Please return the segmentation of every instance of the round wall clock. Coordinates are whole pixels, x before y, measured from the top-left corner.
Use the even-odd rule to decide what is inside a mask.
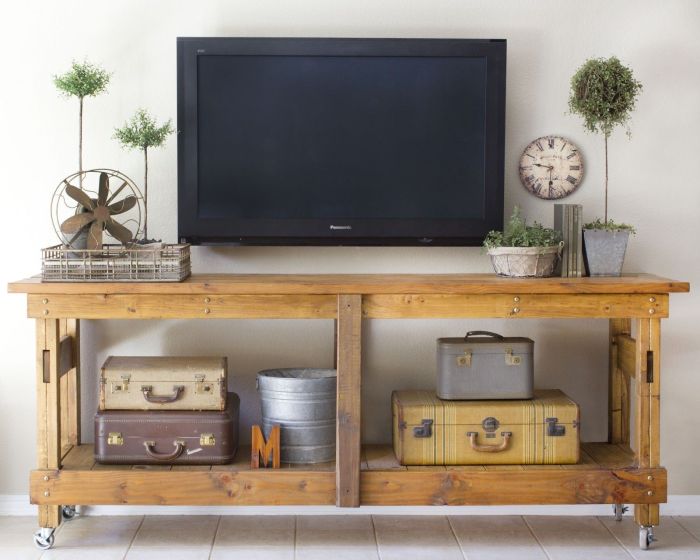
[[[581,154],[576,145],[564,138],[557,136],[545,136],[532,141],[524,150],[519,162],[519,173],[521,181],[527,190],[539,197],[545,199],[558,199],[568,196],[579,186],[583,177],[583,162]]]

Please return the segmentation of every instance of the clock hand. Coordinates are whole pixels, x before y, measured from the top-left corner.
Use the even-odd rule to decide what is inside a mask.
[[[552,171],[554,167],[551,165],[546,165],[535,163],[534,162],[533,166],[543,167],[547,169],[551,172]]]

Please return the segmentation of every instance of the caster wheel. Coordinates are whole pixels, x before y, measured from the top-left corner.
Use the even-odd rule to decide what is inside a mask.
[[[72,520],[78,516],[77,506],[66,505],[62,507],[61,511],[63,520],[68,521]]]
[[[34,543],[36,547],[42,550],[47,550],[53,547],[55,539],[53,529],[39,529],[33,536]]]
[[[653,527],[649,526],[648,527],[642,526],[639,531],[639,543],[640,549],[645,550],[649,549],[651,545],[656,539],[653,533]]]
[[[613,507],[614,517],[615,521],[621,522],[623,516],[629,509],[628,507],[622,504],[614,504]]]

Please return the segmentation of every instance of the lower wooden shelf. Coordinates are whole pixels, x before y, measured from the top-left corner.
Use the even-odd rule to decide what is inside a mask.
[[[362,450],[361,505],[514,505],[537,504],[620,503],[646,504],[666,502],[667,477],[665,468],[636,468],[632,451],[619,445],[604,443],[587,443],[582,445],[582,458],[580,464],[570,465],[405,467],[398,464],[389,445],[365,445]],[[217,466],[139,466],[95,464],[92,444],[74,447],[64,456],[62,470],[34,470],[30,475],[30,502],[41,505],[105,505],[114,504],[155,505],[335,505],[335,463],[295,466],[285,465],[279,470],[266,469],[250,470],[248,448],[240,448],[233,464]]]

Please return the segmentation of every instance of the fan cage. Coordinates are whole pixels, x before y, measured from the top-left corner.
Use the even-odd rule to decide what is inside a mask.
[[[141,281],[180,282],[191,274],[190,244],[163,244],[156,247],[147,247],[135,245],[126,246],[113,244],[104,244],[101,250],[78,250],[62,245],[58,245],[42,249],[42,280],[50,282],[137,282]]]
[[[61,224],[68,218],[80,211],[80,204],[65,193],[66,185],[78,183],[80,189],[94,199],[98,198],[98,189],[90,179],[98,177],[100,173],[106,173],[110,179],[118,179],[126,190],[123,194],[127,196],[134,196],[137,200],[137,204],[134,209],[117,221],[134,232],[133,239],[141,239],[144,235],[143,217],[145,210],[145,199],[134,181],[124,174],[116,170],[107,168],[97,168],[73,173],[60,181],[53,193],[51,203],[51,216],[53,228],[57,237],[62,243],[67,244],[72,236],[61,232]],[[85,244],[81,246],[74,241],[71,246],[78,250],[85,249]],[[110,232],[105,232],[111,238]]]

